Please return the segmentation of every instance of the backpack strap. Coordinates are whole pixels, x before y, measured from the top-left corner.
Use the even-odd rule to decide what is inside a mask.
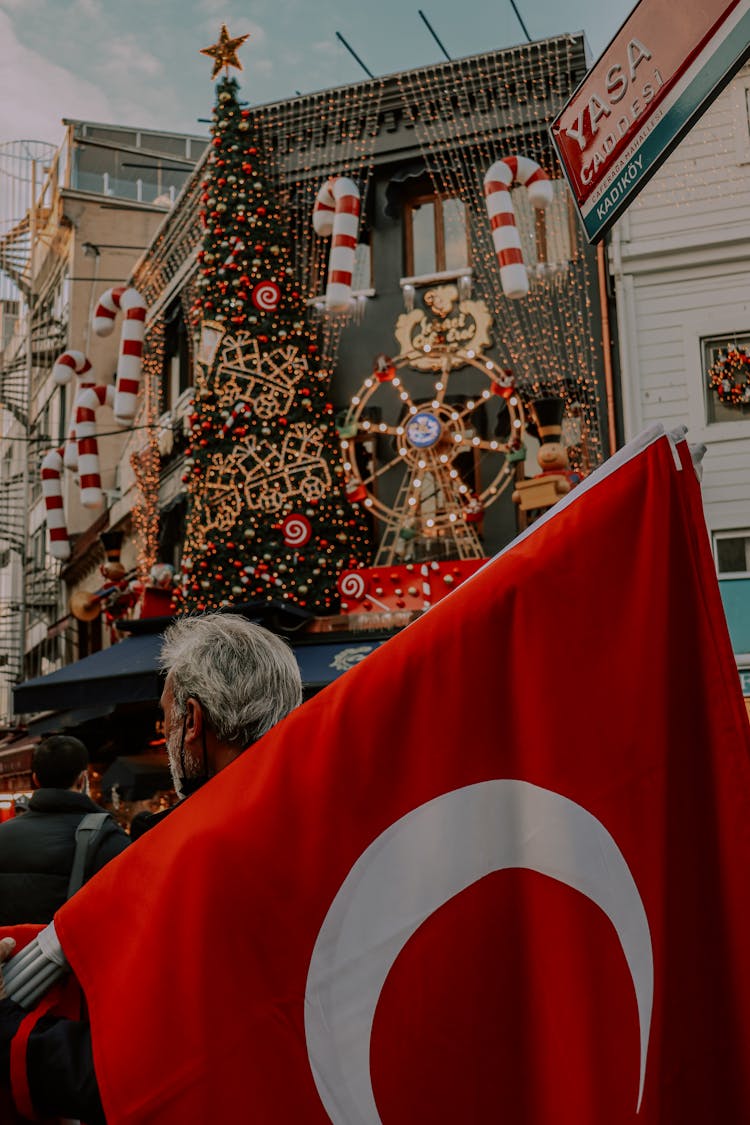
[[[87,861],[95,843],[107,821],[111,820],[110,814],[106,812],[95,812],[84,815],[77,828],[75,838],[75,851],[68,888],[68,899],[79,890],[85,881],[85,876]]]

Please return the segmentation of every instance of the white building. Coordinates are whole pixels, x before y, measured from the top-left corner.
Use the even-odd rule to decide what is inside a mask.
[[[705,443],[703,497],[725,609],[745,695],[750,698],[750,404],[725,406],[710,385],[708,372],[720,352],[735,345],[750,351],[750,66],[745,66],[697,123],[614,228],[609,251],[609,265],[616,300],[622,382],[622,415],[625,440],[653,422],[688,426],[690,442]]]

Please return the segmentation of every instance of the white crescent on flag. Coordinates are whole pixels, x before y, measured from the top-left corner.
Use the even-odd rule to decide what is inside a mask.
[[[305,1004],[305,1027],[309,1059],[320,1099],[334,1125],[382,1125],[373,1092],[370,1068],[370,1042],[377,1003],[388,974],[403,948],[422,923],[453,897],[490,873],[518,867],[544,874],[584,894],[606,914],[615,929],[633,981],[640,1024],[640,1071],[638,1109],[643,1095],[654,989],[653,953],[648,919],[636,884],[619,847],[601,822],[580,805],[557,793],[520,780],[494,779],[449,792],[416,808],[386,829],[356,861],[333,901],[316,940],[307,977]]]

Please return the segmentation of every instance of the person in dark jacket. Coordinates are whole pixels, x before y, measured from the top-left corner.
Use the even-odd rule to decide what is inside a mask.
[[[75,850],[76,831],[85,814],[104,811],[88,797],[88,751],[79,739],[67,736],[52,736],[40,742],[34,750],[32,760],[33,781],[37,787],[24,814],[0,825],[0,925],[49,922],[66,899]],[[111,817],[92,843],[83,878],[88,879],[129,845],[129,837]]]
[[[176,792],[182,801],[218,773],[302,701],[300,673],[293,653],[284,640],[237,615],[215,613],[176,621],[166,632],[159,661],[167,674],[161,699],[167,752]],[[26,1074],[33,1105],[39,1115],[79,1118],[89,1125],[106,1125],[95,1074],[89,1023],[47,1016],[38,1021],[29,1036],[26,1051]],[[9,1085],[11,1041],[27,1013],[5,995],[0,973],[0,1087]],[[15,944],[11,938],[0,941],[0,965],[12,956]],[[151,815],[143,829],[153,830],[174,808]],[[134,843],[133,859],[142,845]]]

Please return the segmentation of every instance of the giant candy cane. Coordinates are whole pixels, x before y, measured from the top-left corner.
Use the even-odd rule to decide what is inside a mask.
[[[487,209],[492,229],[493,242],[500,270],[503,292],[510,298],[520,298],[528,294],[529,284],[509,188],[516,182],[526,186],[531,204],[538,209],[544,209],[552,202],[553,194],[552,184],[547,175],[536,162],[524,156],[517,155],[503,158],[491,165],[484,178],[484,191]]]
[[[340,176],[327,179],[319,190],[313,212],[313,228],[320,237],[332,237],[326,293],[326,307],[332,311],[342,311],[350,307],[352,295],[352,280],[359,227],[360,205],[360,194],[357,185],[347,177]]]
[[[53,557],[63,562],[70,557],[71,549],[64,513],[62,487],[63,459],[63,447],[48,452],[43,459],[41,468],[42,488],[45,503],[47,524],[50,538],[50,551]]]
[[[96,335],[105,336],[112,332],[118,311],[123,313],[116,381],[114,408],[115,419],[122,424],[134,420],[141,381],[143,346],[145,330],[146,303],[140,293],[132,287],[119,287],[107,290],[101,297],[94,313],[93,327]]]
[[[75,420],[80,395],[85,389],[95,386],[95,380],[91,364],[87,357],[79,351],[70,350],[61,354],[55,361],[52,371],[53,378],[58,385],[64,385],[70,382],[75,373],[79,381],[71,412],[71,423],[63,454],[65,467],[74,471],[77,469],[78,452],[75,429]]]
[[[82,506],[89,508],[102,507],[103,501],[96,431],[96,411],[103,405],[113,406],[115,399],[115,388],[111,385],[89,387],[79,395],[75,423],[78,446],[78,466]]]

